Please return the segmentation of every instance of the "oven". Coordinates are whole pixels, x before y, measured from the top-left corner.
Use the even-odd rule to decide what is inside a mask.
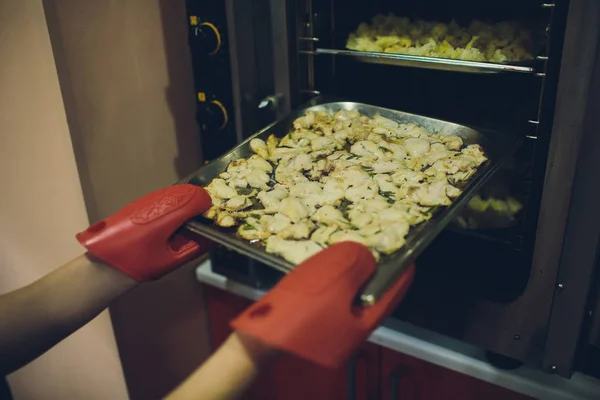
[[[415,284],[393,317],[460,339],[489,351],[492,359],[507,365],[524,362],[564,376],[595,363],[600,325],[594,314],[600,312],[596,261],[600,216],[595,205],[600,198],[593,175],[587,172],[600,169],[598,139],[600,95],[600,65],[596,59],[599,41],[600,5],[592,0],[557,0],[545,3],[538,0],[510,0],[499,2],[412,0],[397,2],[386,0],[297,0],[213,1],[187,0],[189,39],[194,71],[197,112],[205,162],[218,157],[240,141],[316,96],[332,96],[442,119],[479,128],[521,134],[524,143],[464,211],[419,258]],[[356,51],[346,48],[348,38],[360,24],[376,17],[388,24],[391,15],[468,27],[476,20],[491,24],[513,21],[531,34],[533,61],[484,62],[437,58],[423,55]],[[221,248],[212,253],[214,271],[259,288],[268,288],[282,277],[277,271]]]

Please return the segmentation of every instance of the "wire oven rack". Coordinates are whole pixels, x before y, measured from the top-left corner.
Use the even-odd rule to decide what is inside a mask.
[[[351,58],[359,62],[421,68],[458,72],[477,73],[525,73],[530,74],[535,73],[535,60],[512,64],[506,64],[486,62],[481,62],[429,57],[400,54],[396,54],[376,52],[370,52],[341,49],[318,48],[313,52],[317,55],[331,55],[347,57]]]

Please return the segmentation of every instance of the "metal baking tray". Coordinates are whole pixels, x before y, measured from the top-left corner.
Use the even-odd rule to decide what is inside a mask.
[[[357,110],[362,114],[372,117],[378,114],[401,123],[416,123],[432,133],[460,136],[466,144],[478,143],[483,147],[488,159],[478,170],[463,189],[463,193],[449,206],[438,209],[430,220],[412,228],[407,237],[405,246],[392,254],[381,258],[376,272],[360,295],[360,299],[365,306],[373,305],[387,289],[456,215],[472,196],[499,168],[506,158],[512,155],[521,143],[519,136],[477,130],[458,124],[370,105],[346,101],[328,101],[322,98],[317,98],[280,120],[266,127],[240,144],[228,153],[200,169],[195,173],[179,182],[205,186],[226,169],[230,162],[240,158],[246,158],[252,155],[248,142],[253,138],[261,138],[265,140],[271,133],[281,138],[293,129],[293,121],[308,111],[322,111],[335,112],[342,109],[349,110]],[[186,223],[187,229],[223,245],[230,249],[284,272],[288,272],[295,266],[281,257],[266,252],[263,248],[236,236],[235,230],[218,227],[210,220],[200,217]]]
[[[429,69],[484,74],[503,73],[522,73],[531,74],[535,72],[535,60],[511,63],[513,64],[482,62],[420,56],[378,52],[371,52],[341,49],[319,48],[315,50],[315,55],[332,55],[348,57],[360,62],[369,63],[412,67]]]

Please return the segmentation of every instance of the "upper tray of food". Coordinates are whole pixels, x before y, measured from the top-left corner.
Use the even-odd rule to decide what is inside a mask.
[[[464,203],[472,193],[496,169],[509,145],[508,137],[499,137],[496,142],[467,127],[433,119],[356,103],[336,102],[309,107],[263,130],[219,160],[208,165],[186,181],[205,186],[213,200],[213,206],[204,216],[206,220],[191,221],[189,228],[249,256],[281,270],[286,271],[327,246],[342,241],[355,241],[368,246],[384,270],[371,301],[437,234],[454,216],[453,205]]]
[[[535,58],[537,41],[532,29],[526,28],[517,21],[507,21],[491,24],[476,20],[472,21],[468,26],[460,26],[454,21],[447,24],[435,21],[414,20],[389,14],[375,16],[370,24],[362,22],[354,33],[350,34],[345,45],[348,50],[318,49],[317,53],[327,53],[352,56],[366,62],[391,64],[471,72],[505,72],[509,71],[527,73],[535,71],[531,64]]]

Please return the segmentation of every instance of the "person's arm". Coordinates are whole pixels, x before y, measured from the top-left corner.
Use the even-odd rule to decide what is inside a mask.
[[[248,336],[234,332],[206,362],[183,382],[177,389],[167,396],[165,400],[189,400],[202,398],[208,400],[230,400],[238,398],[250,385],[264,367],[277,357],[279,351]]]
[[[107,307],[110,302],[137,284],[135,280],[121,272],[87,256],[82,255],[28,286],[0,297],[0,320],[2,326],[0,330],[0,376],[6,375],[30,362],[92,319]]]
[[[88,250],[87,255],[81,256],[56,270],[31,285],[0,297],[0,376],[5,375],[27,364],[96,316],[114,299],[140,282],[155,280],[207,252],[210,247],[208,242],[180,231],[180,227],[189,219],[205,212],[212,204],[210,196],[203,188],[192,185],[184,184],[158,190],[131,203],[116,213],[96,223],[77,235],[77,239]]]

